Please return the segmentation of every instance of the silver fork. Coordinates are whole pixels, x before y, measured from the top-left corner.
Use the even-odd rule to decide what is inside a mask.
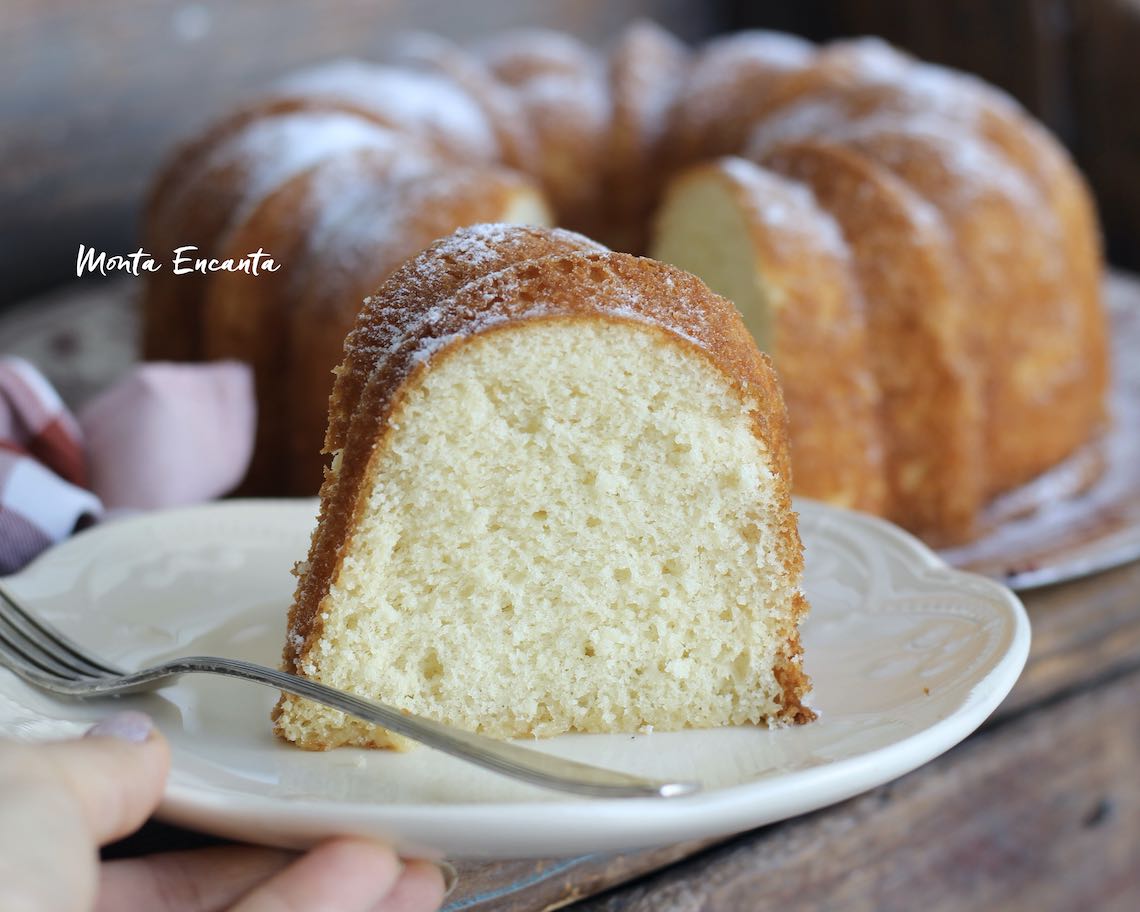
[[[204,673],[233,677],[266,685],[341,711],[458,758],[512,778],[543,787],[592,797],[676,797],[699,791],[700,783],[654,780],[584,764],[460,730],[278,670],[242,660],[199,656],[181,658],[129,673],[96,657],[21,606],[0,586],[0,666],[6,667],[27,683],[58,696],[86,699],[153,690],[186,673]]]

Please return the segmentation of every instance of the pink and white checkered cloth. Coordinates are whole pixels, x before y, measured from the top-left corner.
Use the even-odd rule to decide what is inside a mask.
[[[252,451],[256,414],[251,372],[241,363],[179,364],[155,363],[140,366],[73,416],[41,373],[23,358],[0,358],[0,576],[17,570],[51,544],[111,513],[184,505],[216,497],[232,489],[243,478]]]

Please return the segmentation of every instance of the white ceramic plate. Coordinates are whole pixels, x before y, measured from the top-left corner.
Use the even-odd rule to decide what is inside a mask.
[[[173,769],[161,814],[166,820],[228,837],[299,848],[333,833],[357,832],[385,837],[409,853],[474,858],[546,857],[631,849],[738,832],[822,807],[898,777],[946,751],[980,725],[1010,690],[1026,660],[1030,633],[1024,609],[1010,592],[992,581],[950,570],[922,544],[885,522],[801,501],[801,529],[807,548],[806,590],[814,610],[804,628],[807,669],[814,679],[817,723],[788,729],[741,728],[630,735],[572,735],[535,743],[534,748],[649,775],[701,780],[706,789],[693,797],[663,801],[578,799],[516,783],[425,749],[403,754],[345,749],[322,754],[302,752],[274,740],[267,718],[276,693],[242,682],[191,675],[156,694],[90,704],[57,702],[0,670],[0,733],[29,738],[67,736],[125,704],[150,711],[173,745]],[[292,586],[291,565],[306,549],[314,511],[313,501],[233,501],[106,524],[76,536],[6,582],[13,594],[101,654],[127,667],[186,654],[218,654],[277,664]]]

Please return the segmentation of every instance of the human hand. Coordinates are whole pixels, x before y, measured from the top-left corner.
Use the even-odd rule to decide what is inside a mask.
[[[439,867],[424,861],[401,862],[388,846],[361,838],[339,838],[324,842],[303,855],[253,846],[226,846],[100,863],[98,847],[137,830],[158,805],[169,768],[169,746],[145,715],[132,712],[113,716],[96,726],[83,739],[34,745],[0,740],[0,909],[10,912],[203,912],[218,910],[243,912],[427,912],[438,908],[444,895],[444,878]]]

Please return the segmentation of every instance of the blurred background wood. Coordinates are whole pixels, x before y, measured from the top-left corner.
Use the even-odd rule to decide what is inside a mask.
[[[395,35],[405,29],[428,29],[468,42],[509,27],[544,25],[566,30],[600,46],[632,18],[650,16],[692,42],[716,30],[720,21],[718,4],[681,0],[365,0],[202,0],[193,3],[162,0],[1,0],[0,5],[0,276],[0,307],[74,278],[79,243],[118,253],[136,249],[137,213],[149,179],[171,145],[273,78],[298,66],[343,56],[382,59]]]
[[[707,0],[483,0],[476,4],[435,0],[329,0],[320,4],[291,0],[108,0],[95,4],[71,0],[5,0],[0,21],[0,236],[0,307],[74,278],[75,256],[80,242],[114,252],[135,249],[138,207],[150,176],[172,143],[284,71],[340,55],[381,58],[395,35],[408,28],[431,29],[465,41],[518,25],[546,25],[570,31],[600,45],[636,16],[653,17],[691,42],[733,27],[785,28],[821,41],[843,35],[878,34],[929,59],[968,69],[1008,89],[1064,138],[1092,179],[1106,224],[1111,259],[1119,265],[1140,265],[1140,146],[1140,0]]]
[[[1108,232],[1111,256],[1118,262],[1140,266],[1140,83],[1140,0],[1101,0],[1076,4],[1076,30],[1073,58],[1074,107],[1080,131],[1077,137],[1078,157],[1091,176]]]
[[[1064,140],[1094,187],[1107,236],[1109,260],[1120,266],[1140,267],[1140,122],[1140,0],[774,0],[765,3],[731,0],[726,27],[774,27],[795,31],[819,41],[846,35],[876,34],[928,60],[971,71],[1010,92]]]
[[[728,28],[755,27],[786,29],[821,41],[843,35],[878,34],[926,58],[973,71],[1011,91],[1065,140],[1091,177],[1105,221],[1111,258],[1119,265],[1140,265],[1140,146],[1140,0],[651,0],[482,0],[475,4],[440,0],[330,0],[317,4],[294,0],[101,0],[4,0],[0,21],[0,212],[0,307],[73,279],[79,243],[119,252],[135,249],[138,209],[150,175],[174,142],[283,72],[312,62],[347,55],[378,59],[401,30],[423,27],[467,42],[511,26],[544,25],[565,29],[601,46],[635,16],[653,17],[691,42]]]

